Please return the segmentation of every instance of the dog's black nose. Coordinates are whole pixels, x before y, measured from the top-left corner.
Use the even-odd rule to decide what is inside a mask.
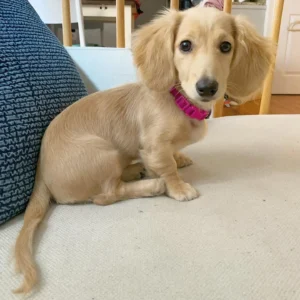
[[[201,97],[211,97],[215,95],[218,90],[218,82],[214,80],[212,80],[206,77],[200,80],[196,83],[196,89],[198,93]]]

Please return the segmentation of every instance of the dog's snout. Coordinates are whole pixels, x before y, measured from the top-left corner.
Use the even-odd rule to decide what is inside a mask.
[[[205,77],[205,78],[199,80],[196,84],[196,89],[198,93],[201,97],[211,97],[215,95],[218,90],[218,82],[209,78]]]

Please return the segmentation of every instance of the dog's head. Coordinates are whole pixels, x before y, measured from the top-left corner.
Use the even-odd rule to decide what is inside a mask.
[[[192,101],[205,108],[211,107],[215,100],[221,99],[226,92],[235,99],[245,99],[260,88],[273,58],[274,48],[271,42],[258,34],[251,24],[241,17],[236,17],[212,8],[202,8],[198,6],[182,12],[171,10],[165,11],[150,23],[137,30],[134,36],[132,49],[135,63],[144,83],[151,89],[158,91],[165,91],[179,83],[183,91]]]

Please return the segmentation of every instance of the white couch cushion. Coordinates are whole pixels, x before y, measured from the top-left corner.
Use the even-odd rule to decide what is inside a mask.
[[[106,300],[203,299],[208,300],[273,299],[300,299],[300,257],[299,253],[300,233],[300,116],[250,116],[215,119],[209,121],[209,132],[204,141],[190,147],[185,152],[195,161],[194,165],[180,171],[184,179],[198,188],[203,196],[193,201],[181,203],[166,197],[131,200],[105,207],[90,205],[59,206],[53,205],[41,227],[35,243],[37,261],[41,270],[41,288],[28,299],[35,300]],[[22,215],[0,227],[0,290],[1,300],[19,299],[9,291],[19,285],[18,277],[14,275],[11,260],[15,239],[22,224]]]

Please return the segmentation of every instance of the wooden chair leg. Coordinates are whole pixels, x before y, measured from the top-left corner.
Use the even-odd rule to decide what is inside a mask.
[[[170,7],[172,9],[179,10],[179,0],[171,0]]]
[[[116,0],[117,18],[116,17],[117,37],[117,48],[125,48],[125,17],[124,19],[125,11],[125,1],[123,0]]]
[[[70,5],[70,0],[62,0],[62,10],[63,20],[62,24],[63,30],[63,42],[64,46],[72,46],[72,39],[71,24]]]
[[[276,56],[269,70],[268,74],[264,83],[259,114],[268,114],[269,112],[271,99],[272,87],[273,78],[276,59]],[[280,30],[282,15],[284,3],[284,0],[277,0],[276,2],[275,13],[272,26],[272,31],[271,38],[273,42],[277,45],[278,43]]]
[[[228,13],[231,14],[232,8],[232,0],[225,0],[224,2],[224,6],[223,11]]]
[[[224,100],[223,98],[219,100],[215,103],[213,110],[213,116],[214,118],[218,118],[223,116],[223,108],[224,104]]]
[[[215,118],[222,117],[223,115],[224,100],[223,98],[219,100],[218,100],[214,107],[213,113],[213,117]],[[224,6],[223,11],[229,13],[231,13],[232,7],[232,0],[225,0],[224,2]]]

